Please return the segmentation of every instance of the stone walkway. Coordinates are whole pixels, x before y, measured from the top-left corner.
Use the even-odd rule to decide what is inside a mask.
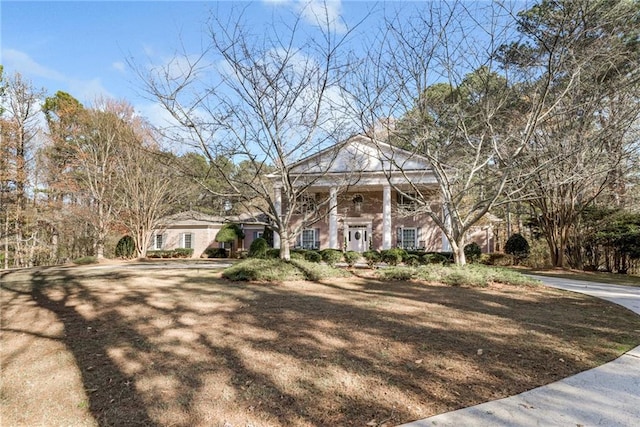
[[[510,397],[404,424],[403,427],[449,426],[453,427],[500,426],[520,427],[537,426],[587,427],[592,426],[623,426],[627,427],[640,426],[640,345],[612,362],[550,384]],[[532,276],[553,287],[594,296],[619,304],[640,314],[640,288],[612,285],[549,277]]]

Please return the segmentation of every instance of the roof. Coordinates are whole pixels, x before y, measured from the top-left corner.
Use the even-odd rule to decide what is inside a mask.
[[[385,171],[392,172],[396,171],[400,168],[404,171],[432,171],[428,159],[410,151],[376,140],[364,135],[356,135],[343,142],[330,147],[303,159],[291,165],[290,170],[292,174],[308,174],[381,172]]]
[[[159,222],[166,226],[176,227],[183,226],[199,226],[203,227],[216,225],[219,226],[228,223],[251,224],[264,224],[266,221],[266,216],[261,213],[245,213],[233,216],[215,216],[202,213],[197,211],[190,210],[177,213],[164,218]]]

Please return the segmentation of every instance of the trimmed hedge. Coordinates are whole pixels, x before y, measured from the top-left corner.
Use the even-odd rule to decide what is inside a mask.
[[[213,247],[209,247],[205,249],[204,254],[207,258],[227,258],[227,252],[228,252],[225,248]]]
[[[398,248],[391,248],[393,249],[382,250],[381,253],[382,262],[392,266],[395,266],[399,264],[403,261],[404,257],[408,255],[406,251],[402,249]]]
[[[328,265],[333,267],[337,263],[343,261],[343,254],[340,250],[334,249],[324,249],[320,251],[323,261],[327,263]]]
[[[350,266],[348,267],[353,267],[357,261],[361,258],[361,254],[359,252],[353,251],[347,251],[343,254],[345,262]]]
[[[376,251],[371,250],[369,251],[365,251],[362,255],[365,259],[367,263],[367,265],[371,268],[375,268],[376,264],[380,263],[382,258],[380,253]]]
[[[146,258],[187,258],[191,257],[193,253],[193,249],[182,248],[178,248],[173,250],[159,250],[147,251]]]
[[[320,263],[322,260],[322,256],[318,251],[310,250],[306,251],[304,255],[304,259],[310,262],[316,263]]]
[[[417,255],[413,254],[407,254],[403,259],[404,264],[414,267],[419,266],[421,263],[421,257]]]

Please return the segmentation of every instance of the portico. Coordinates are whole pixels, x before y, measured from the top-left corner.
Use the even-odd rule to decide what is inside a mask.
[[[321,208],[311,220],[305,215],[294,216],[292,227],[301,231],[292,236],[291,247],[344,249],[359,251],[387,249],[398,246],[440,250],[442,242],[440,231],[426,214],[410,211],[416,205],[402,194],[412,194],[416,187],[433,194],[437,200],[436,182],[426,159],[405,150],[372,140],[364,136],[356,136],[344,143],[297,162],[291,169],[295,181],[308,186],[305,195]],[[274,203],[278,216],[283,214],[282,194],[278,179],[274,179]],[[279,248],[280,238],[275,237],[274,246]],[[398,163],[402,165],[402,173],[397,167]]]

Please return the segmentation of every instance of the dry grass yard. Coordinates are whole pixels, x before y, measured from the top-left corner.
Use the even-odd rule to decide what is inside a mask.
[[[101,266],[26,270],[1,274],[1,377],[0,406],[3,426],[63,425],[68,426],[336,426],[393,425],[518,393],[609,361],[640,342],[640,319],[624,309],[596,299],[536,286],[491,285],[485,288],[453,287],[421,282],[383,282],[374,278],[356,277],[315,282],[303,281],[275,284],[226,281],[217,270],[157,269]]]

